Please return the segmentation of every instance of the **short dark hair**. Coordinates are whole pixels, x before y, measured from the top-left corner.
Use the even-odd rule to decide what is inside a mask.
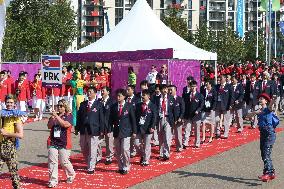
[[[97,93],[97,91],[96,87],[91,86],[91,87],[88,88],[88,92],[89,90],[93,90],[94,93]]]
[[[1,71],[0,74],[4,74],[5,76],[5,72],[3,71]]]
[[[135,86],[133,85],[128,85],[127,87],[131,88],[134,92],[135,90]]]
[[[120,88],[116,90],[116,95],[120,94],[124,96],[125,98],[127,95],[127,93],[125,89]]]
[[[160,84],[156,84],[155,87],[155,89],[159,88],[160,90]]]
[[[197,82],[194,80],[190,82],[190,86],[197,85]]]
[[[148,81],[147,80],[143,80],[140,82],[140,86],[145,85],[149,86],[148,85]]]
[[[111,90],[110,87],[106,86],[105,86],[101,88],[103,90],[104,89],[108,92],[112,91]]]
[[[177,86],[173,85],[169,85],[169,87],[171,87],[175,88],[176,92],[177,90]]]
[[[160,86],[160,90],[162,90],[166,88],[167,88],[169,87],[165,84],[161,84]]]
[[[188,76],[187,79],[187,81],[191,81],[195,79],[191,76]]]
[[[142,95],[146,94],[144,95],[149,95],[150,97],[150,90],[146,89],[145,88],[142,92]]]

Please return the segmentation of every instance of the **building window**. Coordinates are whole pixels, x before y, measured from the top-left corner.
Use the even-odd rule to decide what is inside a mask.
[[[192,0],[188,0],[188,9],[192,9]]]
[[[123,18],[123,8],[115,8],[115,25],[117,25]]]
[[[192,29],[192,11],[189,11],[188,14],[188,29]]]
[[[118,7],[123,7],[124,0],[115,0],[115,6]]]

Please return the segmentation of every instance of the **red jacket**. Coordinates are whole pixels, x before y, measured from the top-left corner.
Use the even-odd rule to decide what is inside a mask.
[[[60,96],[68,96],[68,93],[69,91],[71,96],[73,93],[71,85],[66,85],[66,83],[68,83],[71,79],[72,78],[71,74],[66,74],[68,75],[63,75],[62,80],[62,86],[60,90]]]
[[[46,90],[43,86],[42,88],[42,83],[41,81],[35,82],[34,80],[32,83],[31,81],[30,87],[31,93],[30,93],[32,97],[35,96],[38,98],[36,99],[45,99],[46,95]]]
[[[0,83],[0,88],[1,92],[0,93],[0,101],[3,102],[5,101],[6,94],[7,95],[11,93],[11,86],[8,79],[6,79],[1,82]]]
[[[20,92],[18,96],[17,95],[17,100],[20,101],[25,101],[29,100],[30,96],[30,91],[29,87],[24,80],[22,83],[19,83],[19,80],[16,80],[15,82],[14,89],[15,87],[15,92],[18,88]]]

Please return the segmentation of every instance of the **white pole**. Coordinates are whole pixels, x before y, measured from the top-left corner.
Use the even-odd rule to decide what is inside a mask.
[[[217,70],[217,60],[214,61],[215,77],[215,83],[217,86],[217,79],[218,75]]]
[[[269,47],[268,52],[268,64],[270,67],[271,57],[271,20],[272,6],[271,8],[272,4],[272,0],[269,0],[269,18],[268,23],[269,21],[268,40],[268,49]]]
[[[256,12],[257,16],[257,26],[256,30],[257,34],[256,45],[256,58],[260,57],[259,56],[259,28],[258,30],[259,26],[259,19],[258,21],[259,15],[259,0],[257,0],[257,14]]]
[[[276,11],[274,11],[275,15],[274,22],[274,56],[276,59],[277,55],[277,30],[276,32],[277,28],[277,24],[276,26],[277,22],[277,19],[276,21],[277,17]]]

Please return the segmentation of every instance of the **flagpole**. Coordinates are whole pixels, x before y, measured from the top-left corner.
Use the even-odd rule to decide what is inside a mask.
[[[275,16],[274,21],[274,56],[276,59],[277,55],[277,30],[276,32],[277,28],[277,24],[276,26],[277,22],[277,16],[276,11],[274,11],[275,15],[273,16]]]
[[[267,64],[268,60],[268,32],[269,34],[268,28],[269,27],[268,24],[269,17],[268,19],[269,15],[268,17],[269,13],[269,9],[267,7],[269,7],[269,3],[270,1],[271,0],[267,1],[266,11],[266,15],[265,26],[265,42],[266,40],[265,45],[266,51],[265,49],[266,54],[265,59]]]
[[[268,22],[269,22],[268,25],[269,23],[268,28],[268,64],[270,67],[271,57],[271,12],[272,12],[271,10],[272,6],[271,8],[272,3],[271,5],[272,0],[269,0],[269,12],[268,19],[269,17]]]
[[[257,26],[256,30],[257,34],[256,45],[256,58],[260,57],[259,56],[259,28],[258,30],[259,26],[259,19],[258,21],[259,15],[259,9],[258,11],[259,7],[259,0],[257,0]]]

